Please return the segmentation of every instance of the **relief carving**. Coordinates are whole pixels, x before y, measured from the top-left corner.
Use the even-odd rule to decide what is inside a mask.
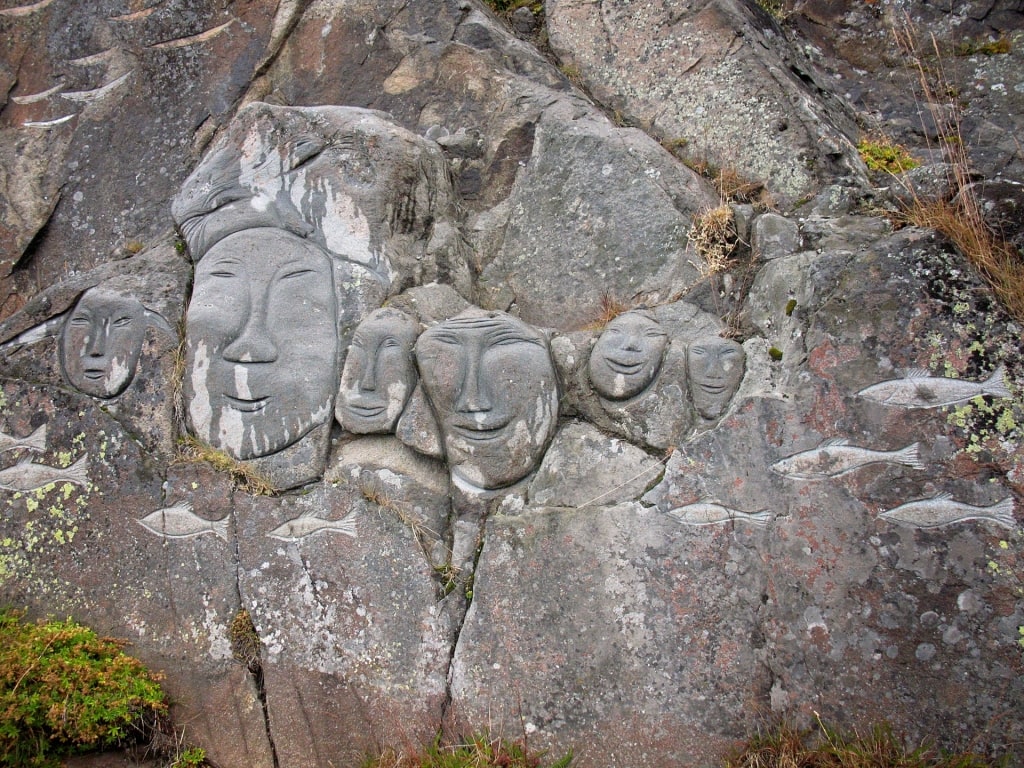
[[[559,388],[546,337],[529,325],[505,313],[470,310],[426,330],[416,343],[415,352],[424,391],[438,425],[443,449],[453,479],[472,488],[490,490],[506,487],[526,477],[536,468],[557,427]]]
[[[109,289],[93,288],[85,292],[65,319],[59,338],[59,354],[62,371],[68,382],[83,393],[102,399],[114,398],[124,392],[135,376],[147,327],[153,317],[136,298]]]
[[[419,325],[416,320],[401,310],[385,308],[371,313],[356,329],[349,347],[342,374],[335,414],[338,421],[346,430],[355,434],[389,433],[394,431],[397,422],[418,381],[418,377],[413,356],[413,347],[419,333]]]
[[[595,344],[589,359],[589,370],[592,386],[599,395],[611,401],[627,400],[637,396],[649,387],[660,371],[669,340],[668,335],[653,316],[643,310],[635,310],[621,314],[608,323]]]
[[[715,420],[723,414],[739,388],[745,372],[746,355],[742,345],[733,340],[719,337],[707,337],[687,346],[686,363],[690,395],[696,411],[706,421]]]

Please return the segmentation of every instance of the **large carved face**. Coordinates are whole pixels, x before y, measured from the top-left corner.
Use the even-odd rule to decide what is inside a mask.
[[[330,418],[336,389],[338,332],[331,262],[321,248],[292,234],[275,229],[259,228],[230,235],[214,245],[196,266],[194,286],[186,322],[187,343],[185,389],[191,428],[198,437],[236,458],[251,459],[281,451]]]
[[[668,335],[655,320],[640,312],[633,311],[620,315],[608,323],[591,352],[589,368],[591,382],[597,393],[609,400],[624,400],[634,397],[650,386],[660,369],[668,341]]]
[[[335,412],[337,419],[347,431],[358,434],[392,432],[417,381],[417,377],[412,352],[419,330],[418,324],[407,313],[392,309],[379,309],[370,314],[356,329],[349,347],[341,379],[341,384]]]
[[[553,433],[557,422],[558,386],[546,339],[528,325],[503,313],[490,313],[486,316],[468,315],[452,318],[424,332],[415,346],[423,387],[437,417],[450,470],[456,479],[482,489],[498,489],[515,483],[534,470]]]
[[[140,356],[146,326],[145,311],[141,303],[133,298],[100,289],[91,289],[83,295],[65,321],[60,341],[61,364],[67,380],[80,391],[97,398],[111,398],[123,393],[134,376]]]
[[[745,370],[745,352],[742,346],[734,340],[712,337],[691,344],[687,350],[687,367],[691,398],[698,413],[705,419],[714,419],[720,416],[738,389]]]

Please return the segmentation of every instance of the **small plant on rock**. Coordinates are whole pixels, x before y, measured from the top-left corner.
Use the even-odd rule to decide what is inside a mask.
[[[139,661],[123,653],[123,644],[100,636],[70,620],[27,623],[17,611],[0,611],[0,767],[55,766],[60,756],[109,747],[125,746],[145,740],[167,711],[167,704],[159,683],[161,676],[147,670]]]
[[[445,746],[438,739],[419,754],[406,754],[387,749],[380,755],[364,762],[362,768],[568,768],[572,762],[572,752],[551,763],[544,762],[545,754],[530,750],[524,743],[493,737],[486,732],[475,735],[461,743]]]
[[[858,153],[870,171],[897,174],[916,168],[919,164],[904,147],[894,142],[886,136],[863,138],[857,145]]]
[[[721,273],[729,268],[738,241],[733,212],[729,205],[724,203],[716,207],[709,209],[695,216],[687,236],[703,260],[699,268],[703,276],[709,276]]]

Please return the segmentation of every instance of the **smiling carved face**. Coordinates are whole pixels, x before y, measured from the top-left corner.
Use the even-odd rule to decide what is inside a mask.
[[[104,399],[115,397],[125,390],[134,376],[140,356],[146,327],[145,310],[139,300],[110,291],[95,288],[85,292],[65,321],[60,340],[61,363],[65,376],[70,383],[85,394]]]
[[[608,323],[591,352],[589,367],[591,383],[598,394],[609,400],[624,400],[634,397],[644,391],[653,381],[660,369],[668,341],[668,335],[655,320],[640,312],[635,311],[622,314]]]
[[[722,414],[737,391],[744,375],[746,354],[741,344],[733,340],[722,338],[707,338],[692,344],[687,348],[687,368],[691,397],[696,410],[706,420],[716,419]]]
[[[337,379],[338,345],[336,303],[331,263],[326,254],[313,243],[278,229],[260,228],[232,234],[213,246],[197,265],[193,292],[186,320],[186,366],[185,387],[190,427],[197,437],[237,459],[250,459],[272,454],[293,444],[315,427],[326,422],[332,414]]]
[[[472,486],[488,490],[509,486],[528,475],[536,466],[557,426],[558,386],[546,339],[525,323],[503,313],[470,314],[450,319],[422,333],[415,349],[424,389],[435,413],[444,443],[446,459],[454,477]]]

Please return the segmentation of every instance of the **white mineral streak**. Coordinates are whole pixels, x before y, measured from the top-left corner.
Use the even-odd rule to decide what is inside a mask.
[[[220,411],[220,417],[218,421],[218,446],[235,456],[240,455],[242,443],[244,438],[244,429],[241,413],[234,409],[224,406]]]
[[[247,381],[248,370],[245,366],[239,365],[234,366],[234,380],[237,397],[244,399],[251,399],[251,393]]]
[[[193,359],[192,381],[193,395],[189,404],[189,413],[194,431],[209,442],[212,418],[212,411],[207,381],[210,362],[205,342],[199,341],[196,347]]]
[[[121,361],[118,357],[111,360],[110,370],[104,381],[104,385],[106,393],[115,393],[130,375],[130,371],[126,363]]]
[[[398,418],[404,408],[407,398],[408,388],[405,382],[394,382],[387,387],[387,403],[386,412],[388,420],[392,421]]]
[[[370,228],[369,221],[357,211],[355,203],[349,195],[340,190],[328,189],[328,198],[335,204],[327,206],[321,226],[328,248],[343,257],[371,268],[377,267],[377,261],[370,249]]]
[[[613,387],[613,392],[618,396],[622,396],[627,390],[625,378],[623,374],[616,374]]]

